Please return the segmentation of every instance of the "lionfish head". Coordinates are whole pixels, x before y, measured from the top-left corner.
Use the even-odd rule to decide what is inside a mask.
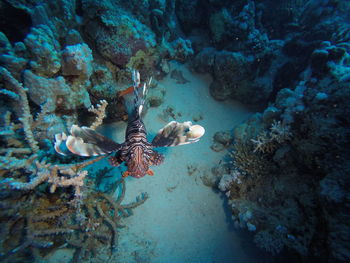
[[[128,171],[130,175],[136,178],[140,178],[146,175],[149,168],[149,164],[144,155],[141,149],[135,149],[135,151],[131,156],[130,160],[127,163]]]

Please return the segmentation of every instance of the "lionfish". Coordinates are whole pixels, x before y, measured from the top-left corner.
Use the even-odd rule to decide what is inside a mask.
[[[151,81],[141,84],[139,72],[134,70],[132,74],[134,85],[122,92],[122,95],[133,92],[134,95],[133,106],[130,111],[125,136],[125,141],[120,144],[87,127],[81,127],[73,125],[68,136],[65,133],[55,134],[55,150],[59,153],[64,155],[71,153],[81,156],[95,156],[116,153],[109,158],[110,164],[117,167],[125,161],[128,170],[123,173],[122,177],[132,176],[136,178],[140,178],[146,175],[154,175],[153,171],[149,167],[152,165],[160,165],[165,157],[153,148],[182,145],[197,142],[205,134],[205,129],[199,125],[194,125],[189,121],[181,123],[175,121],[171,121],[160,130],[150,143],[147,139],[147,132],[141,116],[145,101],[147,89]]]

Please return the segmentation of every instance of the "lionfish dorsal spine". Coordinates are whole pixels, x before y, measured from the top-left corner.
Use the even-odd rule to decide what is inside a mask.
[[[139,71],[133,70],[133,75],[132,73],[134,84],[134,99],[135,111],[138,116],[141,116],[142,111],[144,106],[145,100],[147,94],[149,83],[151,83],[151,78],[148,82],[148,84],[144,83],[141,87],[140,76]]]
[[[132,79],[134,83],[134,87],[138,87],[140,84],[140,74],[137,70],[133,70],[132,73]]]

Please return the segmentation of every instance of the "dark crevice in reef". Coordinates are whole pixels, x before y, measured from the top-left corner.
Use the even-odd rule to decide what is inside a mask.
[[[9,4],[5,1],[0,1],[0,31],[3,32],[12,43],[22,41],[26,36],[29,32],[32,25],[32,21],[29,14],[22,10],[15,8]]]
[[[277,93],[283,88],[291,88],[295,85],[298,80],[300,74],[304,71],[307,66],[312,53],[319,44],[318,40],[311,43],[307,43],[299,39],[292,39],[284,45],[283,49],[283,53],[287,56],[292,60],[287,62],[278,69],[276,76],[273,82],[273,89],[268,99],[269,102],[273,102],[276,98]]]
[[[269,97],[268,101],[271,101],[269,102],[275,101],[277,95],[280,90],[284,88],[291,88],[295,85],[299,75],[305,69],[306,65],[307,64],[297,63],[287,62],[278,70],[275,78],[273,82],[273,89]]]
[[[76,15],[81,16],[83,16],[83,11],[82,2],[81,0],[77,0],[76,2],[76,6],[75,9]]]

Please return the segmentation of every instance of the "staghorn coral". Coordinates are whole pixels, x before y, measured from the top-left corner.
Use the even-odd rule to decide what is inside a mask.
[[[27,97],[26,92],[27,91],[23,86],[23,85],[16,80],[11,74],[11,73],[4,68],[0,67],[0,74],[8,84],[9,82],[11,86],[15,91],[15,93],[11,91],[12,96],[9,96],[17,100],[19,100],[20,104],[21,112],[20,116],[22,117],[18,120],[20,120],[23,126],[24,131],[26,136],[26,140],[27,140],[33,152],[35,153],[39,150],[38,146],[38,142],[34,139],[34,137],[33,133],[31,129],[31,125],[33,121],[32,115],[31,115]]]
[[[44,182],[51,184],[50,192],[54,193],[57,187],[65,187],[74,186],[75,190],[76,196],[80,196],[80,188],[83,184],[83,181],[88,171],[78,171],[81,169],[103,158],[103,156],[80,163],[70,165],[54,164],[49,164],[39,158],[40,150],[37,142],[34,138],[31,126],[32,118],[29,109],[24,106],[22,116],[30,116],[25,118],[19,118],[22,122],[26,138],[31,148],[9,148],[2,152],[6,155],[0,156],[2,163],[1,161],[0,169],[6,174],[21,175],[22,170],[23,170],[32,174],[31,179],[27,182],[22,180],[17,180],[12,177],[5,177],[0,183],[1,187],[17,190],[32,190],[40,184]],[[24,92],[22,105],[26,105],[26,96],[24,91]]]
[[[0,67],[0,70],[5,89],[1,89],[0,91],[18,103],[14,104],[14,108],[19,119],[21,123],[15,124],[11,122],[11,112],[7,112],[5,116],[4,128],[6,129],[2,131],[2,136],[13,135],[5,137],[8,146],[24,147],[22,143],[19,141],[15,132],[21,128],[23,128],[25,135],[25,139],[27,140],[30,147],[33,153],[39,152],[38,141],[35,139],[39,136],[33,131],[41,130],[45,130],[48,124],[43,121],[49,111],[47,106],[51,103],[46,103],[42,106],[42,110],[34,121],[30,111],[28,98],[27,97],[27,89],[23,87],[23,85],[15,79],[9,71],[2,67]],[[10,157],[13,152],[13,150],[8,153]],[[44,138],[45,136],[41,136]]]
[[[2,209],[0,213],[1,231],[3,235],[0,245],[1,250],[0,259],[10,262],[27,256],[27,251],[31,252],[31,256],[23,259],[23,262],[30,262],[32,257],[44,260],[49,257],[52,250],[58,250],[62,247],[67,247],[75,249],[73,262],[86,262],[90,257],[94,260],[100,257],[111,257],[116,250],[118,243],[119,228],[123,228],[122,219],[132,215],[132,210],[145,202],[148,198],[147,194],[143,194],[130,204],[122,204],[125,192],[125,182],[121,180],[116,183],[121,189],[119,197],[115,200],[107,194],[90,189],[85,193],[78,203],[71,196],[71,192],[49,193],[40,191],[32,192],[14,192],[6,190],[0,198],[0,205]]]
[[[264,153],[271,153],[275,151],[277,147],[277,145],[275,141],[270,137],[268,132],[264,131],[260,133],[256,139],[251,139],[251,143],[252,141],[255,146],[254,148],[254,152],[258,151]]]
[[[48,79],[43,77],[37,76],[29,70],[24,70],[24,83],[19,82],[10,71],[3,67],[0,67],[1,77],[3,87],[0,92],[14,101],[13,105],[18,117],[21,116],[21,120],[26,135],[26,139],[31,140],[30,144],[33,150],[36,148],[35,144],[37,144],[34,137],[44,139],[52,139],[53,135],[58,132],[66,129],[65,123],[75,122],[76,114],[59,116],[55,114],[64,112],[73,111],[81,99],[85,97],[88,101],[86,103],[88,107],[91,104],[87,92],[83,89],[78,92],[72,91],[70,86],[67,85],[64,78],[60,77],[53,79]],[[29,98],[37,104],[40,105],[41,111],[37,114],[36,119],[32,117],[29,106]],[[46,88],[46,93],[41,90]],[[85,94],[80,97],[79,94]]]
[[[70,165],[54,164],[46,163],[45,160],[40,160],[39,153],[40,150],[38,142],[34,136],[33,128],[41,124],[33,125],[34,121],[30,112],[26,90],[6,69],[1,67],[0,70],[4,79],[15,91],[18,96],[21,110],[18,114],[24,130],[26,140],[31,148],[10,149],[4,151],[4,155],[0,156],[1,160],[0,169],[5,170],[3,173],[21,174],[22,169],[32,174],[31,178],[28,182],[14,179],[13,177],[5,177],[0,183],[1,187],[17,190],[32,190],[40,184],[44,182],[51,184],[50,192],[54,193],[57,187],[64,187],[73,186],[77,197],[80,197],[80,189],[83,184],[83,181],[88,172],[79,170],[103,158],[103,156],[80,163]],[[92,124],[96,127],[100,124],[103,117],[106,104],[103,103],[104,107],[95,110],[98,116],[96,122]],[[37,123],[42,120],[46,112],[44,106],[42,113],[38,115]],[[9,125],[9,117],[7,114],[5,122],[11,130],[14,135],[13,125]]]
[[[100,103],[102,104],[97,104],[97,108],[96,108],[93,106],[92,106],[88,109],[91,113],[92,112],[97,115],[96,119],[95,120],[90,126],[91,129],[95,129],[102,124],[103,120],[106,116],[105,111],[108,104],[108,102],[104,100],[101,100]]]
[[[69,212],[72,213],[71,209],[65,202],[67,199],[63,196],[59,199],[57,194],[51,195],[51,198],[44,193],[34,192],[16,192],[5,190],[1,196],[0,203],[2,208],[1,215],[1,230],[4,234],[1,243],[1,254],[0,259],[6,262],[11,262],[26,255],[30,249],[33,255],[39,256],[38,249],[47,249],[55,245],[52,241],[62,235],[67,235],[72,233],[74,229],[68,228],[59,219]],[[31,258],[24,258],[22,262],[29,262]]]
[[[117,187],[120,186],[121,190],[120,194],[116,200],[104,193],[95,191],[89,194],[86,199],[84,199],[79,209],[80,213],[75,216],[77,216],[76,220],[79,221],[79,226],[74,233],[67,240],[68,245],[76,248],[76,251],[74,259],[78,262],[83,262],[92,256],[96,257],[103,253],[109,257],[117,250],[118,240],[119,228],[125,228],[122,224],[122,218],[132,215],[132,210],[146,201],[148,197],[148,194],[143,194],[136,199],[136,201],[129,204],[122,204],[126,189],[124,180],[122,179],[115,183]],[[104,249],[101,250],[101,244],[104,245]],[[104,250],[107,246],[108,251]]]

